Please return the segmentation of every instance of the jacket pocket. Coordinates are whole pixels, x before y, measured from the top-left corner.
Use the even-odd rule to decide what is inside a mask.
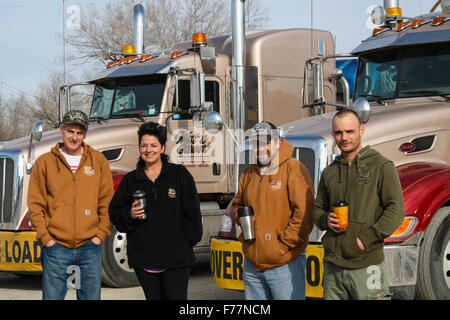
[[[321,239],[324,250],[326,252],[330,253],[334,255],[336,252],[336,234],[332,231],[327,231]]]
[[[342,253],[343,257],[347,259],[360,260],[367,254],[367,250],[361,250],[359,247],[356,239],[362,229],[363,223],[350,220],[349,223],[348,230],[345,232],[339,235],[341,243]]]
[[[262,229],[258,231],[255,230],[256,243],[255,241],[256,248],[256,259],[258,264],[267,264],[271,265],[279,264],[282,260],[284,254],[282,250],[281,244],[278,239],[278,237],[274,230],[266,229]]]

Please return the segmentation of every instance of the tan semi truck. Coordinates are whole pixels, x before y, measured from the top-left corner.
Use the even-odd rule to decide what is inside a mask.
[[[441,1],[438,1],[431,11],[413,18],[403,17],[398,1],[384,0],[384,7],[376,7],[372,13],[373,22],[381,25],[374,30],[372,35],[353,50],[352,55],[359,58],[352,106],[366,122],[363,144],[370,145],[395,163],[401,182],[406,213],[403,224],[385,242],[385,255],[390,287],[396,297],[407,299],[450,299],[450,0],[441,2],[442,11],[434,12]],[[282,134],[295,148],[294,156],[304,163],[313,179],[316,189],[323,170],[340,152],[334,141],[331,131],[331,122],[334,112],[319,115],[280,126]],[[219,234],[211,243],[211,269],[218,286],[230,289],[244,289],[242,277],[243,263],[241,247],[238,241],[230,210],[226,211]],[[323,249],[320,239],[322,234],[316,227],[311,234],[308,248],[306,272],[307,297],[323,297]],[[329,104],[323,96],[315,101],[304,99],[305,108]],[[307,61],[305,70],[310,70],[312,65],[319,65],[329,57],[318,57]],[[313,87],[320,93],[323,86],[320,81],[314,81]]]
[[[324,56],[334,54],[334,42],[331,33],[325,31],[301,29],[254,31],[244,34],[244,1],[232,0],[233,34],[206,39],[205,34],[194,34],[192,42],[178,43],[168,50],[154,53],[143,53],[143,7],[138,5],[134,8],[133,45],[118,53],[106,48],[101,52],[105,59],[111,59],[105,71],[96,77],[80,85],[95,85],[86,142],[103,153],[109,162],[116,187],[125,173],[135,168],[138,157],[137,128],[145,121],[154,121],[168,127],[168,144],[166,149],[171,161],[184,164],[194,176],[200,197],[204,231],[201,242],[194,248],[198,252],[209,252],[210,237],[217,234],[223,212],[236,191],[237,171],[234,164],[235,145],[229,135],[205,133],[201,120],[208,111],[216,111],[222,115],[225,124],[231,129],[244,130],[259,121],[268,119],[278,125],[312,115],[314,110],[301,110],[301,96],[303,85],[303,66],[308,57],[318,55],[318,42]],[[37,241],[29,221],[26,199],[30,174],[35,160],[62,139],[58,130],[42,132],[42,122],[34,126],[30,136],[0,144],[0,271],[25,272],[40,271],[41,244]],[[138,284],[133,272],[127,265],[126,236],[112,228],[112,235],[103,242],[103,282],[112,286],[128,286]],[[334,83],[328,83],[324,94],[330,101],[335,99]],[[332,78],[335,65],[331,60],[325,64],[323,72]],[[70,91],[77,83],[62,87],[62,96],[70,97]],[[70,98],[60,109],[61,115],[70,108]]]

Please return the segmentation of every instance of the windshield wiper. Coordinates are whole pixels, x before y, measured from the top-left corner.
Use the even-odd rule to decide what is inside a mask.
[[[140,120],[141,122],[145,122],[141,114],[136,112],[137,113],[131,113],[113,114],[112,113],[111,118],[136,118]]]
[[[429,96],[436,95],[441,97],[445,99],[447,101],[445,102],[450,102],[450,93],[443,93],[436,90],[412,90],[414,91],[410,91],[402,92],[402,94],[428,94]]]
[[[384,105],[382,101],[382,100],[389,99],[387,98],[382,98],[382,97],[378,95],[368,94],[359,94],[358,97],[361,97],[374,98],[375,101],[380,105]]]
[[[89,116],[89,121],[95,121],[100,124],[105,121],[105,118],[104,118],[100,116],[91,116],[90,118]]]

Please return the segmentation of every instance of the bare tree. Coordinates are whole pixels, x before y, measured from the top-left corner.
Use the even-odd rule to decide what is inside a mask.
[[[205,32],[208,36],[212,36],[230,33],[231,29],[231,18],[229,1],[219,0],[145,0],[144,5],[146,12],[145,36],[144,45],[147,52],[169,48],[175,43],[183,41],[190,41],[193,32]],[[106,45],[119,51],[124,45],[132,43],[132,34],[133,6],[138,1],[130,0],[121,0],[106,4],[101,8],[90,5],[83,10],[80,29],[70,31],[66,38],[67,43],[75,49],[73,55],[68,57],[72,62],[77,60],[83,62],[87,59],[104,63],[98,54],[102,47]],[[263,29],[268,20],[267,10],[261,7],[260,0],[247,0],[246,8],[247,30]]]

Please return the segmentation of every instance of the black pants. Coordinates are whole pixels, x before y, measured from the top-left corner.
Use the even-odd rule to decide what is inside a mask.
[[[135,272],[142,287],[147,300],[187,300],[187,295],[188,283],[190,272],[190,266],[185,268],[167,269],[166,271],[159,273],[151,273],[141,269],[135,269]]]

